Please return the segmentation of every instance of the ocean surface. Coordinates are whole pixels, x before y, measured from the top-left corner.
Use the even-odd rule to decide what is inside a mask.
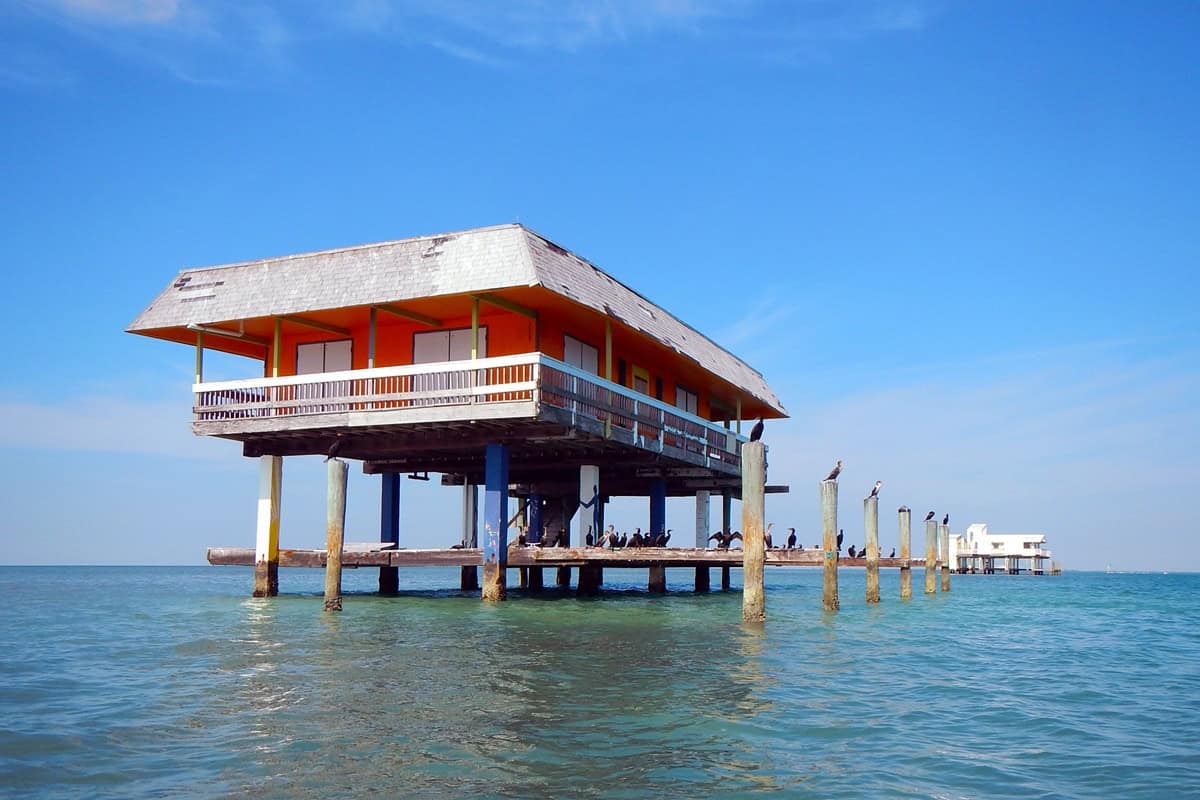
[[[1151,798],[1200,797],[1200,575],[1068,573],[1060,577],[954,576],[950,594],[922,595],[922,570],[914,571],[914,600],[899,602],[897,573],[883,572],[883,603],[867,607],[862,570],[841,570],[841,612],[821,612],[819,570],[767,569],[767,623],[758,629],[740,624],[740,592],[693,595],[689,570],[668,570],[670,594],[645,594],[645,572],[606,570],[604,596],[582,601],[550,592],[490,606],[457,592],[457,570],[400,570],[408,592],[397,598],[374,597],[376,570],[347,571],[345,612],[322,613],[320,570],[283,570],[277,599],[250,599],[250,569],[211,567],[0,567],[0,795],[5,797],[512,798],[574,797]]]

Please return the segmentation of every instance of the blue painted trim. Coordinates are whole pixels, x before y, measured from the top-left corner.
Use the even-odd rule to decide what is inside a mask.
[[[531,494],[528,500],[528,523],[529,527],[527,535],[527,542],[532,544],[540,542],[542,538],[542,499],[540,495],[536,494]]]
[[[401,475],[397,473],[385,473],[380,476],[382,480],[380,529],[380,542],[387,543],[399,544],[400,524],[400,487]]]
[[[664,479],[653,479],[650,486],[650,518],[649,531],[655,535],[665,532],[666,483]]]

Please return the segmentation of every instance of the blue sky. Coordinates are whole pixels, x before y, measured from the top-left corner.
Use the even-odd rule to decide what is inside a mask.
[[[1189,3],[846,2],[742,0],[227,2],[171,0],[18,0],[0,5],[0,253],[7,283],[5,361],[0,380],[2,563],[200,563],[205,545],[252,544],[257,470],[232,444],[189,435],[191,350],[121,332],[178,269],[518,220],[593,261],[726,345],[765,374],[793,416],[768,428],[772,481],[791,484],[791,495],[770,497],[767,519],[817,533],[817,482],[836,458],[844,458],[842,526],[861,539],[856,498],[880,477],[887,503],[950,512],[956,526],[985,521],[998,531],[1044,531],[1066,567],[1200,570],[1194,488],[1200,478],[1200,313],[1196,312],[1200,255],[1200,5]],[[315,545],[323,539],[323,472],[317,458],[285,465],[283,545]],[[405,483],[404,539],[412,545],[449,543],[457,534],[455,490]],[[351,484],[350,538],[375,537],[379,484],[357,475]],[[622,527],[644,526],[645,502],[618,501],[608,515]],[[259,367],[240,359],[210,359],[211,377],[250,377]],[[693,513],[687,501],[670,502],[669,525],[686,530]],[[882,542],[895,543],[895,519],[885,514]]]

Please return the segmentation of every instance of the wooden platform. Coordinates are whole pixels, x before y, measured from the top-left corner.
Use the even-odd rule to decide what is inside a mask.
[[[742,567],[743,553],[742,549],[666,548],[546,548],[529,546],[509,548],[508,567],[541,566],[594,566],[620,568],[674,567]],[[481,566],[483,561],[482,549],[383,549],[369,550],[349,548],[343,551],[342,561],[343,567],[448,567]],[[765,553],[765,566],[818,567],[822,565],[822,551],[816,549],[796,550],[772,549]],[[324,568],[326,561],[326,551],[322,549],[281,549],[279,553],[279,567]],[[213,547],[207,550],[209,564],[227,566],[254,566],[254,548]],[[845,567],[866,567],[866,558],[839,558],[839,565]],[[901,560],[896,558],[879,558],[879,568],[900,568]],[[924,559],[912,559],[908,562],[913,568],[924,567]]]

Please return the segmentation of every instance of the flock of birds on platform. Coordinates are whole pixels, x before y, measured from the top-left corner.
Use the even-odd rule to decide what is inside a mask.
[[[643,532],[639,526],[633,534],[617,531],[615,525],[610,524],[597,539],[589,530],[585,538],[585,547],[614,549],[631,548],[666,547],[671,538],[672,529],[657,533]],[[530,541],[525,531],[520,532],[515,546],[557,547],[570,548],[570,536],[566,529],[560,528],[556,531],[546,530],[538,541]],[[799,544],[795,527],[789,527],[785,542],[779,546],[774,543],[773,534],[774,523],[769,523],[764,533],[764,544],[767,549],[804,550],[804,545]],[[728,531],[718,530],[707,539],[708,543],[718,549],[730,549],[734,541],[743,541],[743,534],[738,530]],[[866,546],[859,548],[853,544],[848,547],[846,552],[851,559],[868,557]],[[839,459],[824,480],[829,481],[837,480],[844,463]],[[866,499],[877,498],[884,482],[876,480]],[[761,438],[763,423],[760,419],[751,432],[751,442]],[[836,540],[837,553],[842,553],[844,539],[844,530],[839,530]],[[926,523],[935,519],[935,512],[930,510],[925,518]],[[949,514],[944,514],[942,525],[949,525]],[[910,512],[909,507],[901,505],[897,512]],[[893,548],[887,558],[895,558],[897,549]],[[817,550],[821,549],[822,545],[818,543],[811,546]]]

